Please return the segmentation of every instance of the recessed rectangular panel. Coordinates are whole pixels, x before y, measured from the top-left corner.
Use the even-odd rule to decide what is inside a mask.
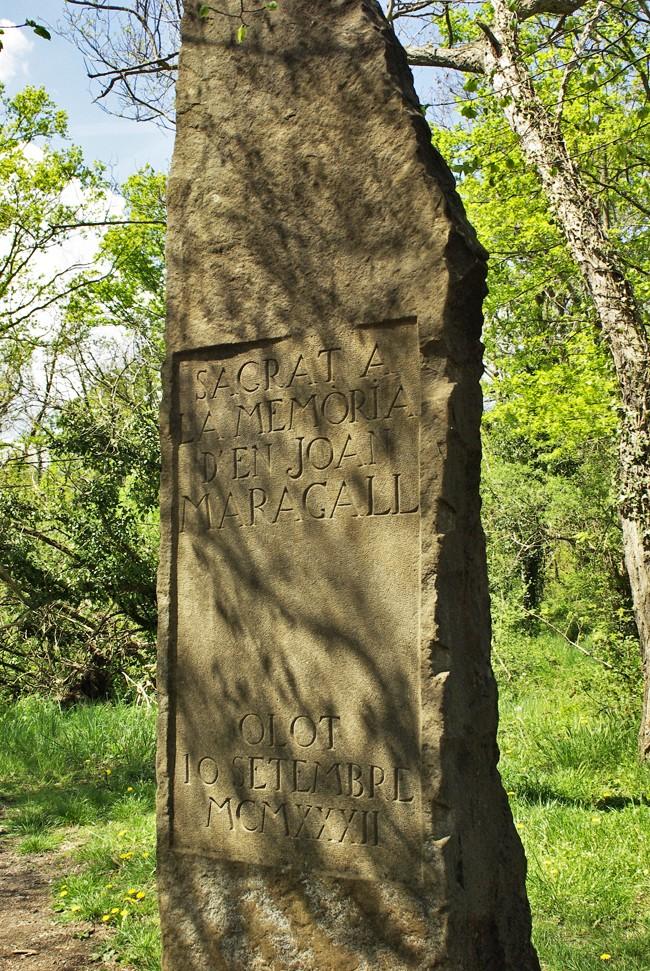
[[[420,532],[418,459],[420,395],[417,324],[411,320],[351,330],[339,341],[289,337],[255,344],[223,346],[175,356],[173,425],[175,441],[175,656],[171,668],[171,723],[173,774],[173,847],[178,850],[270,865],[293,865],[365,878],[417,879],[421,868],[421,820],[418,633]]]

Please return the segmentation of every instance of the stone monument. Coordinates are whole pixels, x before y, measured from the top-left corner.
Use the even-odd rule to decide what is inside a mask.
[[[160,581],[159,879],[165,971],[302,971],[432,969],[443,971],[535,971],[539,966],[530,939],[524,858],[498,774],[496,690],[489,662],[490,633],[484,546],[479,517],[481,322],[486,257],[468,225],[450,173],[432,145],[403,52],[374,0],[282,0],[277,4],[223,0],[213,6],[186,2],[178,86],[178,131],[169,188],[168,325],[163,409],[162,546]]]

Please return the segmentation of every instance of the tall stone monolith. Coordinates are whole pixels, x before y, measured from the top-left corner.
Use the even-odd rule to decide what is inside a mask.
[[[490,633],[484,545],[479,516],[481,321],[486,259],[465,216],[447,166],[432,147],[403,52],[374,0],[280,0],[278,5],[223,0],[210,6],[186,2],[178,91],[178,131],[169,188],[168,323],[163,415],[162,546],[160,585],[159,883],[166,971],[398,971],[537,971],[525,886],[525,861],[498,774],[496,689],[489,661]]]

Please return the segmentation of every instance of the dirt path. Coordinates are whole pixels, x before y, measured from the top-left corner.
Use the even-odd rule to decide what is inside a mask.
[[[105,966],[90,957],[97,950],[100,939],[105,936],[100,929],[94,933],[92,925],[84,922],[63,925],[54,923],[51,900],[51,884],[70,868],[70,862],[65,853],[59,851],[29,856],[16,854],[9,842],[0,842],[0,971],[91,971]],[[84,933],[88,936],[83,940],[76,936]]]

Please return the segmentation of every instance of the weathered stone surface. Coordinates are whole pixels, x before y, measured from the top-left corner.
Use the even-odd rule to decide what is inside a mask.
[[[230,0],[204,21],[186,4],[178,95],[178,133],[169,190],[169,323],[163,414],[162,547],[160,583],[159,881],[166,971],[226,969],[440,969],[444,971],[532,971],[539,967],[531,945],[523,856],[496,769],[496,693],[489,662],[489,613],[479,508],[480,332],[485,263],[444,164],[431,147],[403,55],[374,2],[286,0],[273,12],[254,2],[244,43],[236,43],[241,5]]]

